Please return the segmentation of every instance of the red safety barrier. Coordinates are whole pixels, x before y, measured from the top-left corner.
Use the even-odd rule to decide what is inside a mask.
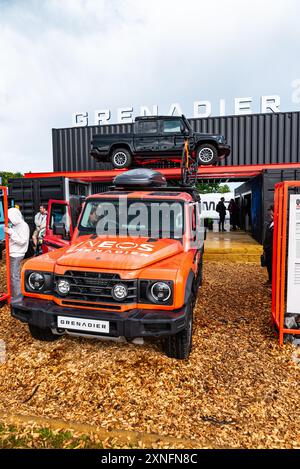
[[[10,302],[11,295],[10,286],[10,271],[9,248],[9,239],[8,234],[5,234],[5,249],[6,271],[6,283],[7,283],[6,287],[7,291],[5,292],[0,292],[0,303],[3,303],[5,301]],[[7,226],[8,228],[8,206],[7,187],[3,186],[0,186],[0,191],[2,191],[3,199],[4,224],[6,228]]]
[[[300,329],[288,329],[284,327],[286,309],[287,259],[288,220],[288,215],[289,201],[288,199],[290,190],[300,188],[300,181],[285,181],[275,185],[274,214],[274,227],[273,250],[272,288],[272,318],[275,326],[279,333],[279,342],[282,347],[285,334],[300,335]]]

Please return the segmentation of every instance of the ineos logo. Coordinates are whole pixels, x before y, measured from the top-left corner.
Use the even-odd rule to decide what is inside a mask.
[[[131,242],[123,242],[125,243],[120,243],[116,244],[116,247],[120,249],[135,249],[138,245],[138,244]]]
[[[123,242],[117,243],[114,241],[104,241],[96,246],[100,249],[119,249],[124,251],[138,249],[136,250],[149,252],[153,251],[153,245],[152,245],[148,243],[143,243],[139,245],[138,243],[130,242]]]

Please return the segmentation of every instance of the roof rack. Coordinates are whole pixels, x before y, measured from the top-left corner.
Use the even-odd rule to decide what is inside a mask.
[[[159,172],[154,170],[143,168],[138,168],[136,169],[130,170],[115,177],[114,181],[114,185],[109,188],[110,191],[117,191],[121,192],[136,191],[169,192],[185,192],[191,195],[195,201],[200,200],[199,194],[193,185],[189,185],[179,184],[175,186],[169,186],[164,176]]]
[[[124,187],[120,186],[110,186],[108,190],[114,192],[123,192],[125,193],[130,191],[149,192],[165,192],[167,193],[172,192],[176,193],[183,192],[187,193],[191,195],[195,201],[200,201],[200,195],[198,191],[194,188],[190,186],[179,185],[177,186],[154,187],[142,187],[133,185]]]

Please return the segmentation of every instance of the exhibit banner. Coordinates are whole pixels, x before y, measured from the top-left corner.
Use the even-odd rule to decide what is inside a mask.
[[[228,206],[231,199],[235,199],[234,193],[229,192],[227,193],[212,193],[200,194],[201,200],[201,218],[209,218],[214,220],[219,219],[219,215],[216,209],[217,205],[221,198],[221,197],[225,197],[225,202],[226,210]],[[226,219],[229,218],[229,212],[227,211],[226,214]]]

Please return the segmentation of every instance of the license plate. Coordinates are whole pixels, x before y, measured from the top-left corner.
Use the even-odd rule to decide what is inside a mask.
[[[57,327],[65,329],[77,330],[93,332],[100,334],[105,334],[109,333],[109,321],[105,321],[89,319],[71,317],[57,316]]]

